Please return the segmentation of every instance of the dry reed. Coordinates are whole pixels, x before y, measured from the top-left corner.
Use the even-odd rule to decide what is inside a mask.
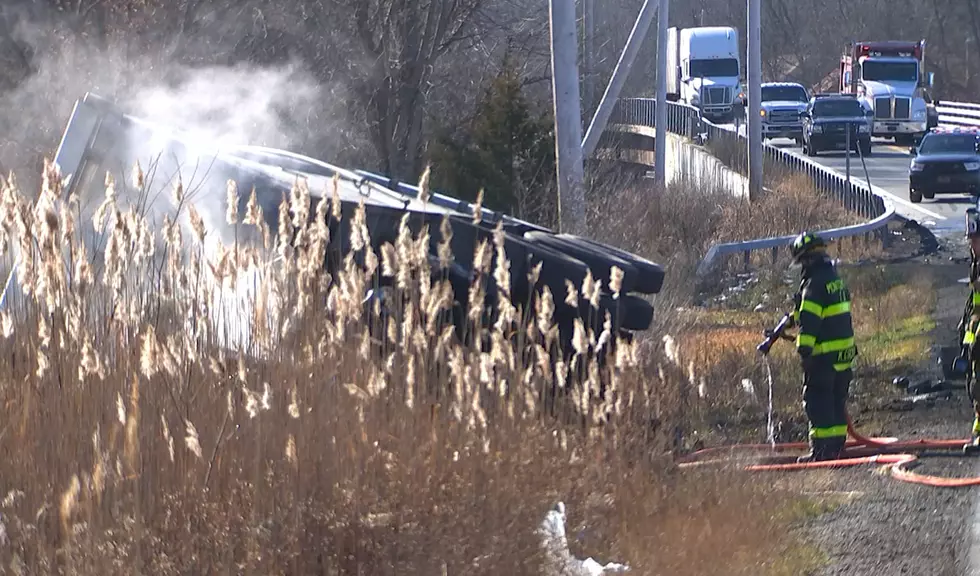
[[[698,567],[724,565],[729,573],[753,572],[787,535],[771,518],[780,500],[750,484],[704,476],[675,476],[668,463],[687,411],[688,378],[647,341],[617,342],[613,363],[601,367],[593,360],[597,348],[617,339],[606,326],[575,325],[574,352],[566,364],[555,336],[554,300],[562,294],[537,293],[527,309],[505,305],[492,325],[475,313],[465,329],[484,337],[464,340],[445,319],[454,299],[451,286],[430,273],[427,229],[414,234],[404,220],[395,241],[374,254],[362,205],[352,217],[350,243],[363,258],[347,257],[333,276],[321,268],[333,221],[341,217],[335,188],[313,207],[314,193],[300,182],[282,200],[278,230],[269,230],[253,195],[243,216],[231,207],[224,219],[244,239],[250,229],[259,242],[224,245],[210,234],[179,181],[172,192],[176,209],[155,229],[136,208],[119,204],[111,177],[93,221],[106,232],[99,244],[85,238],[76,199],[63,200],[56,169],[49,162],[39,198],[29,202],[10,178],[1,185],[3,240],[8,269],[18,260],[15,288],[6,295],[0,345],[0,475],[2,486],[0,564],[16,573],[132,574],[243,573],[338,574],[543,574],[537,525],[558,499],[570,503],[570,534],[588,527],[590,536],[572,541],[573,552],[626,561],[643,573],[683,574],[684,555],[699,554]],[[474,254],[480,268],[505,287],[510,273],[498,234]],[[388,309],[363,304],[364,293],[381,277],[391,278]],[[480,305],[483,290],[476,282],[468,294],[455,295]],[[441,262],[453,258],[446,239],[437,254]],[[238,189],[229,182],[230,207],[237,206]],[[597,294],[596,282],[569,289]],[[701,533],[699,543],[680,535]],[[145,185],[138,168],[133,182]]]

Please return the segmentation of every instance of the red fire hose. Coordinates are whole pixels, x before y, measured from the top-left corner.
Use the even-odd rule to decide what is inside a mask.
[[[957,487],[980,486],[980,477],[954,478],[917,474],[909,470],[917,464],[918,458],[916,453],[928,450],[960,450],[970,439],[956,440],[925,439],[902,441],[895,438],[869,438],[857,433],[848,415],[848,431],[853,440],[847,441],[843,458],[828,461],[797,463],[794,457],[768,456],[766,463],[746,464],[743,469],[749,471],[784,471],[841,467],[870,464],[883,465],[890,470],[891,476],[901,481],[936,487]],[[683,468],[730,463],[732,458],[711,458],[715,455],[734,452],[782,452],[806,450],[810,446],[805,442],[775,444],[743,444],[702,449],[680,459],[679,466]]]

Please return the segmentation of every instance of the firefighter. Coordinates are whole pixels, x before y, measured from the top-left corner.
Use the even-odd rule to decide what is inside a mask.
[[[810,453],[800,458],[799,463],[839,459],[848,435],[847,425],[846,402],[852,377],[853,362],[857,355],[852,324],[850,292],[826,252],[826,243],[817,235],[803,231],[794,241],[791,247],[793,260],[801,265],[801,282],[793,315],[794,325],[798,327],[796,346],[804,372],[803,403],[809,422]]]
[[[975,208],[969,208],[966,213],[966,236],[970,244],[971,265],[970,270],[970,283],[971,289],[965,304],[964,314],[958,326],[958,331],[962,348],[960,359],[965,360],[967,368],[967,391],[973,405],[975,414],[972,431],[972,440],[963,447],[965,452],[976,451],[980,446],[980,396],[976,389],[977,368],[980,363],[980,357],[975,348],[980,328],[980,285],[980,266],[977,261],[980,256],[980,212]]]

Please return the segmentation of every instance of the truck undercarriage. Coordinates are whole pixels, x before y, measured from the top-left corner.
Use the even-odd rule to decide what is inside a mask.
[[[632,339],[632,332],[646,330],[653,320],[653,308],[645,296],[659,293],[665,273],[660,265],[630,253],[578,236],[563,234],[486,209],[475,219],[476,205],[434,192],[425,202],[418,198],[418,189],[368,172],[345,170],[322,161],[283,150],[241,145],[211,151],[192,138],[123,113],[115,105],[91,93],[77,102],[54,159],[64,179],[64,195],[75,194],[84,213],[90,214],[103,198],[105,173],[112,173],[117,187],[123,187],[136,162],[155,174],[153,188],[141,196],[166,203],[165,187],[172,186],[179,173],[189,199],[201,214],[223,215],[226,183],[233,179],[241,193],[239,210],[243,214],[253,188],[270,230],[277,230],[281,216],[277,211],[284,194],[288,195],[298,179],[306,180],[311,196],[311,219],[317,204],[330,196],[335,181],[343,217],[330,221],[330,240],[324,264],[329,272],[338,270],[351,250],[351,227],[355,210],[363,202],[371,246],[378,255],[384,243],[395,243],[404,215],[413,233],[429,228],[429,257],[433,274],[450,280],[455,295],[454,320],[459,324],[467,318],[466,296],[472,281],[480,279],[487,295],[485,314],[493,317],[500,294],[506,294],[517,308],[526,308],[531,296],[547,286],[555,300],[554,321],[565,344],[571,340],[575,318],[591,319],[600,332],[607,312],[619,335]],[[481,240],[493,247],[494,229],[502,225],[504,251],[510,263],[511,285],[501,292],[492,274],[477,274],[473,256]],[[581,293],[578,307],[565,303],[568,281],[580,290],[589,272],[603,287],[595,311]],[[446,268],[439,267],[438,251],[444,218],[447,222],[454,262]],[[237,232],[215,215],[206,225],[226,242],[242,241]],[[622,271],[621,292],[616,298],[609,290],[614,265]],[[374,281],[373,294],[393,281],[378,272]],[[541,267],[536,284],[529,282],[529,272],[540,263]],[[497,256],[492,252],[491,271]]]

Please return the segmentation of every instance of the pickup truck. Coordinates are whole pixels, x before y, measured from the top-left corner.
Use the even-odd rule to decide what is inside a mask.
[[[791,138],[800,146],[803,140],[803,124],[800,113],[806,109],[810,98],[808,91],[802,84],[791,82],[768,82],[761,85],[761,95],[762,133],[765,140],[776,138]]]

